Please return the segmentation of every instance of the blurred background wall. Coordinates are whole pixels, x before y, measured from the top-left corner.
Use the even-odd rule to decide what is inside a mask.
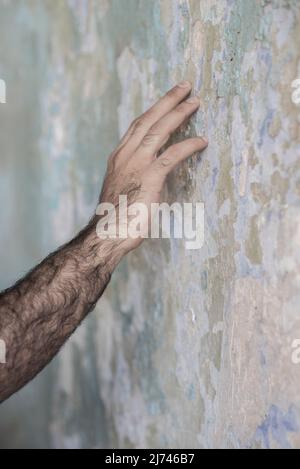
[[[300,78],[300,3],[294,0],[0,0],[0,76],[7,84],[7,105],[0,105],[0,182],[1,208],[0,289],[10,285],[36,263],[76,233],[90,217],[96,205],[107,158],[130,122],[179,79],[190,79],[202,100],[202,108],[185,132],[174,137],[175,142],[185,136],[206,133],[211,145],[203,155],[184,164],[168,181],[168,200],[206,202],[205,248],[189,252],[179,240],[150,241],[123,262],[97,308],[56,359],[37,380],[0,407],[0,447],[114,448],[300,447],[300,366],[292,362],[292,342],[300,336],[300,144],[300,109],[291,101],[293,79]]]

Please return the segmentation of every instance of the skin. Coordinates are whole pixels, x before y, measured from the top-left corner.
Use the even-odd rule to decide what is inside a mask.
[[[0,294],[0,337],[6,344],[6,364],[0,364],[0,402],[4,401],[36,376],[52,359],[83,320],[92,310],[104,291],[116,266],[126,254],[139,246],[144,239],[99,239],[95,229],[100,217],[94,216],[88,225],[74,239],[44,260],[14,286]],[[168,141],[171,135],[198,110],[200,103],[197,97],[187,99],[190,94],[192,86],[189,82],[182,82],[171,90],[146,112],[133,122],[117,148],[109,158],[107,172],[99,201],[113,204],[117,207],[119,195],[127,195],[131,203],[141,202],[147,205],[159,202],[167,176],[179,164],[195,153],[204,150],[207,146],[207,140],[200,137],[192,138],[171,146],[159,155],[160,151]]]

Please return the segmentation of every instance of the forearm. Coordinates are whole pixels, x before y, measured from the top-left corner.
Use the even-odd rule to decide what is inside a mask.
[[[101,240],[97,237],[95,222],[93,222],[68,244],[52,254],[24,278],[13,287],[0,295],[0,339],[6,343],[6,364],[0,365],[0,402],[7,398],[29,381],[50,362],[68,338],[92,309],[104,291],[110,279],[112,273],[122,256],[121,244],[114,240]]]

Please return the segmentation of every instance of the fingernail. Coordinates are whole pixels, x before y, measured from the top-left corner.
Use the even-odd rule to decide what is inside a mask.
[[[188,103],[193,104],[198,104],[200,103],[200,99],[196,96],[192,97],[191,97],[185,101]]]
[[[207,138],[205,137],[199,137],[204,143],[208,145],[208,143],[209,143]]]
[[[183,81],[179,83],[178,86],[182,88],[186,88],[191,86],[191,83],[188,81]]]

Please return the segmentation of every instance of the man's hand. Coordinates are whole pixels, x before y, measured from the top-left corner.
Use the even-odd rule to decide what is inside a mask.
[[[6,346],[6,364],[0,364],[0,403],[22,387],[47,365],[94,306],[104,291],[116,266],[125,254],[136,247],[142,241],[133,239],[119,240],[102,240],[97,236],[96,229],[99,217],[94,216],[88,226],[70,242],[51,255],[14,286],[0,294],[0,339]],[[111,203],[117,206],[119,195],[127,195],[130,203],[142,202],[148,206],[154,202],[159,202],[161,193],[166,176],[179,163],[195,152],[203,150],[207,145],[207,140],[200,138],[193,138],[172,146],[158,157],[159,152],[174,131],[192,115],[199,107],[198,99],[183,101],[191,91],[190,83],[184,82],[173,89],[146,113],[134,122],[109,160],[108,171],[100,198],[101,202]]]
[[[99,203],[110,203],[118,207],[118,200],[120,195],[127,195],[129,204],[138,203],[144,204],[150,212],[151,204],[160,202],[161,194],[167,175],[179,164],[195,153],[201,151],[207,147],[208,143],[206,139],[202,137],[186,139],[182,142],[171,146],[159,156],[160,150],[164,147],[173,133],[196,112],[200,104],[199,98],[193,97],[186,99],[191,91],[191,85],[189,81],[184,81],[172,89],[151,108],[133,122],[117,148],[109,158],[108,169]],[[125,253],[138,247],[143,238],[133,239],[129,237],[121,245]]]

